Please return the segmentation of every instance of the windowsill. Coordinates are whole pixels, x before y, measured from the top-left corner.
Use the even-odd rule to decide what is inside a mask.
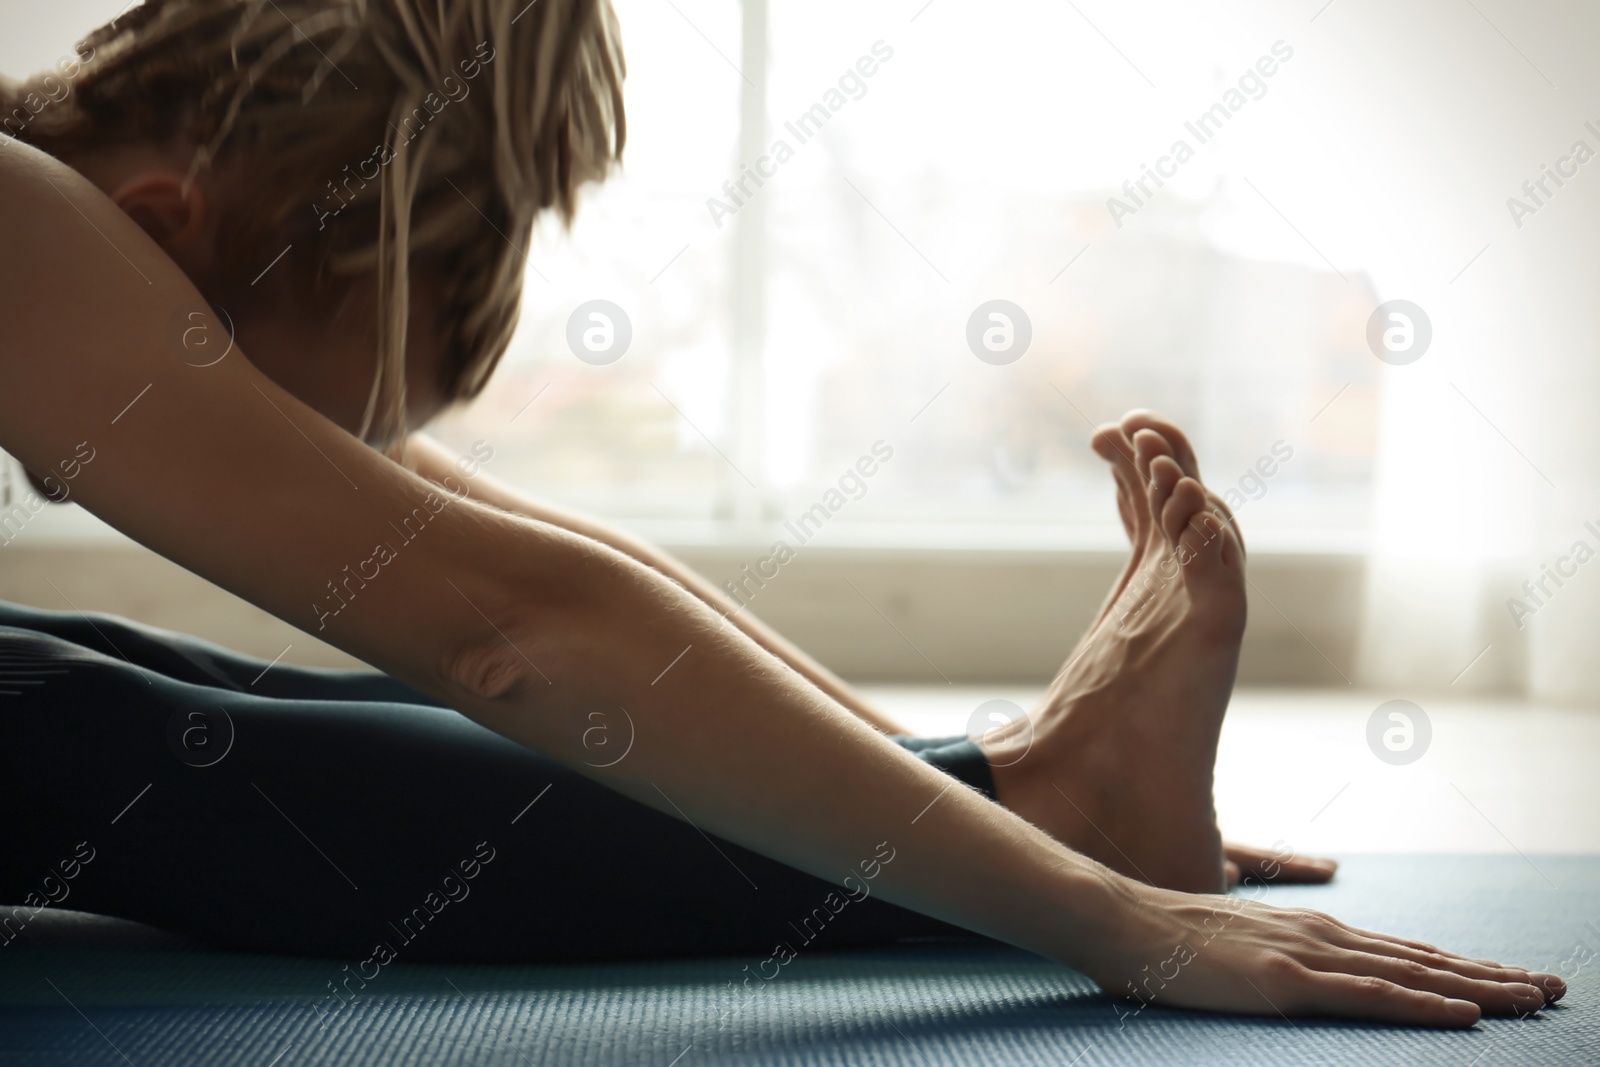
[[[637,519],[615,521],[618,526],[671,552],[765,556],[780,538],[798,553],[839,559],[872,557],[888,553],[917,558],[952,556],[972,560],[988,555],[1006,559],[1119,556],[1126,551],[1127,542],[1120,527],[1093,527],[1011,522],[972,523],[835,521],[815,532],[804,543],[781,523],[768,523],[749,528],[708,520]],[[103,549],[129,543],[124,535],[79,506],[51,504],[32,517],[11,543],[38,548],[62,548],[78,545]],[[1365,553],[1370,539],[1364,530],[1252,529],[1245,523],[1252,557],[1359,557]]]
[[[776,560],[771,549],[781,527],[743,532],[713,523],[632,523],[633,532],[653,539],[724,590],[732,587],[752,611],[846,678],[899,682],[1046,681],[1059,666],[1062,649],[1088,626],[1127,554],[1121,530],[990,524],[868,524],[833,521],[786,560]],[[2,549],[11,566],[0,570],[0,598],[61,610],[99,610],[202,636],[267,660],[284,653],[291,662],[346,666],[350,658],[144,549],[78,507],[50,507],[31,518]],[[1252,609],[1239,672],[1242,682],[1281,685],[1340,684],[1353,668],[1365,564],[1354,538],[1251,535]]]
[[[970,558],[986,555],[1003,557],[1122,556],[1127,550],[1127,539],[1121,527],[1064,526],[1039,523],[837,522],[823,528],[802,544],[781,524],[766,524],[748,530],[726,523],[668,520],[619,520],[617,525],[670,551],[746,551],[765,556],[779,538],[796,551],[839,558],[872,556],[888,552],[918,557],[949,555]],[[1369,536],[1365,530],[1334,531],[1302,529],[1255,530],[1245,527],[1251,556],[1360,557],[1368,550]]]

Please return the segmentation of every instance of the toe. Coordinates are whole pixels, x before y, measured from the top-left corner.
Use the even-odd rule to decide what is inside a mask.
[[[1222,574],[1214,565],[1219,562],[1226,568],[1237,569],[1242,561],[1242,555],[1226,519],[1214,511],[1202,486],[1194,479],[1184,476],[1174,485],[1161,514],[1160,524],[1163,534],[1178,551],[1178,561],[1192,577],[1201,577],[1200,572]],[[1158,459],[1152,469],[1177,468],[1172,460]]]
[[[1091,448],[1103,459],[1115,467],[1125,467],[1130,470],[1134,469],[1134,450],[1131,440],[1117,423],[1106,423],[1097,427],[1090,439]]]
[[[1134,448],[1136,469],[1142,479],[1148,482],[1150,478],[1150,467],[1153,460],[1159,456],[1173,458],[1172,447],[1162,435],[1150,430],[1140,430],[1130,438]],[[1182,473],[1181,465],[1178,472]]]
[[[1142,544],[1147,535],[1151,520],[1147,495],[1143,490],[1143,479],[1137,467],[1135,447],[1116,424],[1106,424],[1097,429],[1090,442],[1094,451],[1110,465],[1117,488],[1117,501],[1120,516],[1130,540],[1136,546]]]
[[[1172,456],[1185,476],[1200,481],[1196,454],[1186,435],[1172,422],[1153,412],[1143,409],[1135,409],[1124,416],[1119,427],[1130,441],[1134,442],[1139,469],[1144,470],[1149,461],[1144,457],[1164,454]],[[1232,534],[1230,553],[1237,551],[1242,559],[1244,540],[1236,519],[1221,496],[1207,490],[1209,510],[1223,518],[1230,525]]]
[[[1172,489],[1160,514],[1162,530],[1168,541],[1175,545],[1192,538],[1195,532],[1194,527],[1206,514],[1207,500],[1202,485],[1192,478],[1179,474],[1173,480]],[[1175,461],[1163,458],[1152,464],[1152,472],[1161,471],[1159,477],[1168,478],[1179,469]],[[1206,542],[1203,536],[1198,544],[1188,544],[1191,551],[1203,546]]]
[[[1185,475],[1198,480],[1199,474],[1195,452],[1186,435],[1171,421],[1147,409],[1136,409],[1127,413],[1120,422],[1121,429],[1130,438],[1136,438],[1141,431],[1153,432],[1164,438],[1170,446],[1171,452]]]
[[[1174,538],[1169,534],[1166,513],[1171,504],[1172,496],[1183,476],[1177,464],[1169,455],[1158,455],[1153,458],[1147,468],[1148,483],[1146,493],[1149,510],[1152,517],[1151,542],[1156,543],[1164,539],[1166,543],[1164,551],[1175,544]]]

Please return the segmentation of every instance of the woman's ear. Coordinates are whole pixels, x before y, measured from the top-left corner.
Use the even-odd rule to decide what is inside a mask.
[[[186,189],[183,176],[174,171],[156,170],[138,174],[119,185],[111,195],[112,200],[127,214],[191,276],[210,267],[213,256],[207,201],[201,183],[195,182]]]

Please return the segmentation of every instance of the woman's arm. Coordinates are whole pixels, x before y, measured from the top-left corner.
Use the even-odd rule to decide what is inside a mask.
[[[918,760],[848,713],[675,583],[616,550],[568,531],[449,495],[357,441],[263,377],[239,351],[204,367],[183,344],[184,331],[217,326],[200,294],[143,231],[78,174],[19,144],[0,158],[0,319],[6,323],[0,353],[0,445],[40,475],[62,471],[87,447],[95,459],[74,469],[73,498],[139,542],[265,609],[459,709],[462,713],[653,807],[836,882],[873,859],[884,841],[897,855],[875,882],[883,896],[1000,938],[1082,963],[1105,910],[1127,890],[1122,881]],[[610,768],[595,768],[582,741],[595,711],[614,718],[624,711],[636,734],[629,756]]]
[[[182,334],[214,324],[199,293],[144,233],[88,183],[41,153],[19,146],[0,162],[0,315],[6,323],[0,366],[0,444],[36,473],[55,472],[87,446],[96,458],[75,470],[73,498],[143,544],[501,732],[659,810],[837,882],[887,845],[897,856],[875,882],[882,895],[972,929],[1080,962],[1106,908],[1125,891],[1120,881],[907,753],[840,707],[666,577],[607,546],[559,528],[451,496],[359,442],[278,388],[238,353],[199,367]],[[602,770],[582,743],[593,712],[631,723],[636,736],[626,759]]]
[[[699,574],[659,548],[590,516],[533,499],[481,471],[471,479],[467,490],[472,497],[508,512],[532,518],[579,534],[609,546],[672,579],[852,713],[885,733],[904,734],[909,732],[820,663],[727,596]],[[410,435],[393,457],[404,466],[437,484],[462,481],[453,454],[431,438],[419,433]]]
[[[902,734],[910,732],[866,700],[860,693],[748,611],[744,611],[708,581],[668,553],[594,517],[535,500],[480,470],[465,478],[461,459],[427,435],[412,433],[390,457],[436,484],[448,486],[502,510],[540,520],[601,542],[666,575],[727,619],[763,648],[772,653],[846,709],[885,733]],[[1328,881],[1335,866],[1332,861],[1306,856],[1284,857],[1270,850],[1225,841],[1229,885],[1237,884],[1243,877],[1271,878],[1284,883]]]
[[[1522,972],[1501,971],[1358,935],[1309,914],[1249,906],[1204,942],[1202,912],[1218,905],[1137,885],[1062,847],[1042,832],[915,758],[840,707],[675,583],[614,549],[549,525],[467,501],[442,499],[428,482],[372,451],[263,378],[238,352],[203,368],[183,359],[182,329],[205,305],[183,274],[108,200],[66,168],[26,147],[0,154],[0,322],[0,445],[36,472],[63,470],[85,443],[96,457],[74,473],[75,499],[138,541],[258,605],[427,692],[478,721],[655,808],[834,882],[893,850],[874,882],[882,897],[1082,968],[1114,992],[1171,954],[1174,941],[1194,942],[1197,952],[1156,994],[1166,1003],[1255,1011],[1322,1011],[1450,1025],[1470,1024],[1481,1005],[1504,1011],[1539,995]],[[591,714],[626,711],[636,736],[628,756],[608,768],[592,767],[582,741]],[[1419,953],[1428,963],[1407,966],[1403,952]]]

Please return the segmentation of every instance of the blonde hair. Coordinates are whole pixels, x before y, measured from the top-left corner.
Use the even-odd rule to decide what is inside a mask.
[[[86,60],[69,97],[35,115],[23,138],[61,156],[118,142],[186,139],[197,147],[191,176],[225,161],[246,162],[246,182],[223,232],[225,258],[264,266],[286,231],[317,249],[317,278],[378,273],[378,360],[361,432],[403,433],[410,260],[424,254],[440,265],[450,329],[449,387],[455,399],[477,396],[506,348],[517,320],[526,252],[536,216],[553,207],[570,223],[579,185],[603,178],[621,154],[626,132],[621,85],[625,69],[611,0],[148,0],[82,41],[78,54]]]

